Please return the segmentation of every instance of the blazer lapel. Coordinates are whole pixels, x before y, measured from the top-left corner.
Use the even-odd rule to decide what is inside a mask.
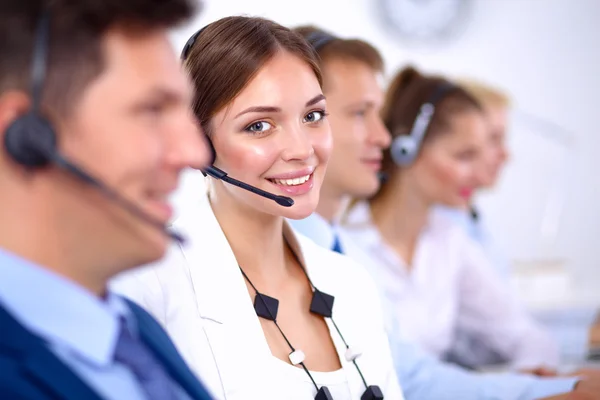
[[[248,391],[254,387],[259,374],[269,374],[265,362],[271,354],[236,259],[205,195],[185,217],[175,221],[175,225],[190,238],[187,245],[181,248],[190,273],[199,312],[203,320],[204,332],[209,342],[219,373],[226,398],[255,398]]]
[[[21,364],[24,370],[31,380],[45,386],[58,398],[64,400],[102,400],[99,396],[51,352],[40,338],[29,331],[14,319],[4,308],[0,306],[0,326],[2,326],[2,340],[0,340],[0,352],[3,345],[17,351],[14,362]]]

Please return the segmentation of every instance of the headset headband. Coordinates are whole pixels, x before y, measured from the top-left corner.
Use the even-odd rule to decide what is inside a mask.
[[[313,48],[317,52],[325,46],[331,42],[338,39],[337,37],[330,34],[326,32],[320,30],[316,30],[308,34],[305,38]]]
[[[409,135],[415,139],[419,143],[421,142],[428,128],[435,111],[436,107],[439,103],[449,92],[454,91],[458,87],[448,82],[442,82],[434,91],[430,96],[426,102],[422,104],[416,117]]]
[[[184,46],[181,53],[180,57],[182,61],[185,61],[187,58],[191,49],[195,43],[195,42],[199,36],[210,24],[209,24],[194,33],[188,40]]]
[[[47,72],[47,62],[49,42],[50,18],[50,14],[47,10],[43,10],[39,20],[35,35],[33,58],[31,69],[31,92],[33,104],[32,112],[38,114],[41,112],[42,93]]]

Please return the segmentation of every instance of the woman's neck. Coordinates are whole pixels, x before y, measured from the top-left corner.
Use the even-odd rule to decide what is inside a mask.
[[[379,194],[369,202],[374,223],[386,243],[393,247],[407,265],[411,265],[418,241],[420,235],[427,222],[431,205],[424,201],[403,179],[395,179],[400,182],[388,181]]]
[[[283,235],[283,217],[263,213],[234,199],[228,194],[222,192],[214,191],[209,198],[214,213],[225,235],[240,266],[246,273],[259,279],[278,280],[288,275],[286,259],[286,247]]]

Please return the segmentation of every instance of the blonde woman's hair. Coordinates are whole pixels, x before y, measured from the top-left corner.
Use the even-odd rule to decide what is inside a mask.
[[[511,103],[509,96],[501,90],[495,87],[473,79],[459,78],[455,82],[464,89],[480,103],[485,109],[489,106],[506,108],[510,107]]]

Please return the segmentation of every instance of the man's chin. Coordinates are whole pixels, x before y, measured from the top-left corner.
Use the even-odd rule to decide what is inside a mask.
[[[348,190],[347,195],[357,199],[367,199],[373,197],[379,190],[381,186],[379,180],[375,180],[370,182],[365,181],[363,184],[354,186],[352,189]]]

